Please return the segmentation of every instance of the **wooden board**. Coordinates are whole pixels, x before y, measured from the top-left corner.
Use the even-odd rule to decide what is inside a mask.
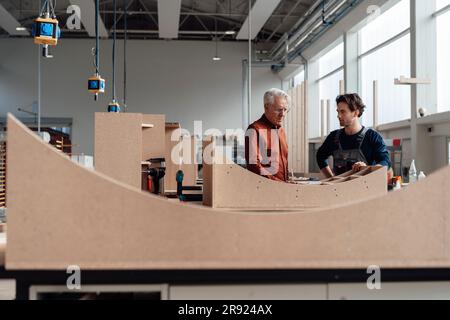
[[[308,110],[308,82],[304,81],[301,85],[302,99],[301,98],[302,108],[301,107],[302,114],[302,119],[304,119],[302,125],[302,133],[303,137],[302,141],[303,147],[302,146],[303,155],[300,159],[302,160],[303,169],[304,169],[303,173],[309,173],[309,133]]]
[[[213,173],[213,165],[209,164],[204,161],[206,157],[210,157],[214,158],[214,152],[216,144],[215,139],[210,136],[204,138],[202,142],[202,156],[203,164],[202,162],[203,180],[203,204],[206,206],[213,207],[213,196],[214,192],[213,187],[215,184]]]
[[[186,186],[192,186],[196,185],[196,183],[198,176],[198,167],[196,155],[197,150],[196,147],[196,139],[192,136],[193,137],[183,139],[183,148],[189,149],[189,158],[187,154],[186,157],[183,154],[183,162],[181,166],[181,170],[182,170],[184,174],[183,185]]]
[[[172,137],[175,131],[180,129],[180,123],[169,123],[165,125],[165,150],[166,168],[164,180],[164,193],[171,193],[176,192],[177,187],[176,178],[176,172],[181,169],[181,163],[172,161],[171,153],[174,148],[179,144],[180,138],[180,134],[177,134]]]
[[[152,124],[154,128],[142,128],[142,160],[147,160],[153,158],[164,158],[165,154],[165,115],[142,114],[142,124]]]
[[[406,85],[425,84],[431,84],[431,80],[427,78],[421,78],[423,79],[417,78],[407,78],[403,76],[399,77],[401,78],[395,78],[394,80],[394,84],[397,85]]]
[[[95,170],[137,188],[141,189],[141,178],[142,142],[142,114],[132,113],[95,113],[95,133],[94,156],[94,164]]]
[[[95,151],[94,153],[95,169],[116,179],[141,189],[142,182],[141,165],[143,161],[153,158],[164,158],[165,154],[165,115],[152,115],[136,113],[95,113]]]
[[[301,173],[308,173],[309,169],[308,165],[308,161],[309,154],[307,128],[306,107],[305,98],[306,100],[306,89],[305,82],[302,82],[301,84],[291,89],[287,92],[291,98],[290,112],[284,117],[283,126],[285,128],[287,140],[289,148],[288,157],[288,169],[290,172]]]
[[[357,199],[351,204],[307,212],[272,213],[268,212],[230,212],[171,202],[157,196],[142,192],[102,174],[77,165],[42,141],[12,116],[8,114],[8,241],[6,251],[6,269],[11,270],[27,269],[46,270],[66,270],[67,266],[75,264],[84,269],[293,269],[367,268],[370,264],[384,268],[450,268],[450,166],[403,190],[364,201]]]

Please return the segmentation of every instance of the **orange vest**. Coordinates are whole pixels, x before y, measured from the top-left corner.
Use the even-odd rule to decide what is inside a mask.
[[[278,127],[273,124],[263,115],[261,118],[250,125],[247,130],[245,142],[245,153],[247,169],[257,174],[273,180],[288,182],[288,146],[285,131],[282,127]]]

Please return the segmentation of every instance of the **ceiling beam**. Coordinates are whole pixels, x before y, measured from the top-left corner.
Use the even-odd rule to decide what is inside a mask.
[[[279,4],[281,0],[257,0],[251,9],[251,39],[255,39],[256,37]],[[236,37],[236,39],[244,40],[249,38],[249,18],[248,15],[238,34]]]
[[[85,29],[90,37],[95,37],[95,0],[70,0],[70,4],[79,6],[81,11],[81,21]],[[104,22],[99,15],[99,36],[103,38],[108,38],[109,34],[105,27]]]
[[[145,3],[142,2],[142,0],[139,0],[139,2],[144,9],[147,14],[147,15],[150,19],[155,25],[158,25],[158,23],[151,12],[150,12],[145,4]]]
[[[158,11],[159,33],[159,38],[173,39],[178,37],[179,26],[181,6],[181,0],[158,0]]]
[[[291,8],[290,10],[283,19],[281,23],[280,22],[276,28],[275,28],[271,34],[266,40],[266,42],[270,41],[270,40],[276,33],[283,24],[287,19],[287,18],[291,16],[291,15],[299,5],[304,5],[302,2],[302,0],[298,0]]]
[[[18,28],[22,27],[20,23],[16,20],[2,4],[0,4],[0,27],[7,31],[10,35],[16,36],[20,36],[21,35],[26,36],[30,34],[27,30],[19,30],[15,29]]]

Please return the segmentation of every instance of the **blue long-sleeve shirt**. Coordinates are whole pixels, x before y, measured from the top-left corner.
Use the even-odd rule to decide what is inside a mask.
[[[369,128],[361,145],[361,150],[368,162],[367,165],[381,165],[390,168],[391,164],[390,160],[389,153],[383,139],[379,133]],[[328,166],[328,158],[333,155],[334,151],[339,149],[339,147],[335,140],[336,135],[339,130],[337,130],[330,133],[318,151],[316,157],[319,168],[322,169]],[[351,135],[347,135],[343,129],[339,139],[343,150],[358,149],[359,144],[357,138],[359,134]]]

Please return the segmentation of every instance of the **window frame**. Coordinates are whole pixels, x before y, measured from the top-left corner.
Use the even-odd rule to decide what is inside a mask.
[[[404,37],[411,34],[411,24],[409,27],[391,37],[383,42],[368,50],[364,52],[361,52],[361,42],[362,44],[361,37],[362,37],[361,32],[362,27],[359,27],[357,33],[357,55],[358,85],[358,90],[361,94],[362,86],[363,86],[362,79],[363,79],[362,74],[363,74],[362,63],[362,59],[376,53],[386,47],[400,40]],[[395,5],[401,0],[396,1],[392,1],[389,6],[385,8],[384,12],[382,14],[391,8]],[[377,117],[380,118],[380,113]],[[381,111],[378,109],[378,113]],[[386,122],[382,125],[387,124]]]
[[[437,26],[437,18],[449,12],[450,10],[450,4],[449,4],[438,10],[432,14],[432,18],[434,18],[434,20]],[[444,112],[448,112],[448,110],[439,111],[439,109],[443,107],[438,104],[437,107],[436,114],[442,113]],[[436,41],[436,57],[435,55],[436,61],[436,65],[438,62],[438,57],[437,53],[438,45]],[[436,94],[437,94],[436,101],[439,102],[439,93],[437,90]],[[439,88],[436,89],[438,90]]]

